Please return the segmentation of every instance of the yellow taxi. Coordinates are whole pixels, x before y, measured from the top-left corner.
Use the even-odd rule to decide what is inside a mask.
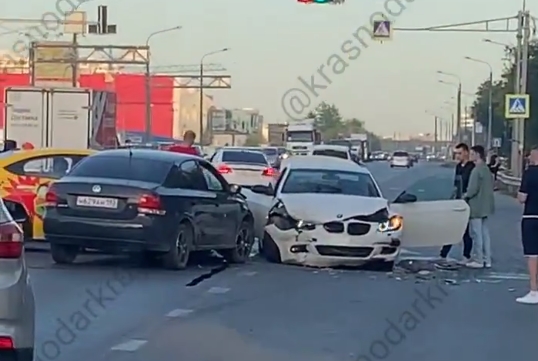
[[[96,151],[92,150],[82,150],[46,148],[42,149],[18,150],[0,153],[0,195],[15,219],[23,220],[22,223],[26,239],[43,240],[44,236],[43,228],[44,204],[46,194],[50,183],[64,176],[82,159]]]

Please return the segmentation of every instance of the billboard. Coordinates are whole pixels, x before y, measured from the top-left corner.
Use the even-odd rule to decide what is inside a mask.
[[[75,51],[71,42],[59,42],[37,42],[34,48],[34,55],[33,76],[35,85],[48,85],[42,82],[49,82],[53,81],[58,82],[72,82],[73,74],[73,67],[71,63],[77,56]],[[58,62],[53,63],[51,62],[43,63],[42,60],[58,60]],[[65,47],[47,47],[47,45],[65,45]]]
[[[215,131],[225,131],[226,129],[226,111],[223,109],[218,109],[214,108],[210,110],[209,117],[209,124],[211,124],[212,130]]]

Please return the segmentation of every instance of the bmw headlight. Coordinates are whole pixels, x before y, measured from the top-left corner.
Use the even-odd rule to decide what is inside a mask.
[[[295,229],[299,231],[302,230],[311,230],[315,228],[315,226],[313,223],[304,221],[302,220],[298,220],[290,216],[282,202],[278,202],[269,212],[269,224],[273,224],[281,230],[285,231]]]
[[[285,153],[283,154],[282,155],[282,159],[287,159],[289,156],[289,154]]]
[[[381,232],[391,232],[398,231],[402,228],[403,224],[403,220],[402,217],[398,216],[391,216],[388,221],[383,222],[378,224],[378,231]]]

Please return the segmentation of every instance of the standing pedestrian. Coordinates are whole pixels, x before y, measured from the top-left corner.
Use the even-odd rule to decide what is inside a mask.
[[[531,151],[529,158],[529,165],[523,174],[521,184],[518,195],[518,199],[524,206],[524,210],[521,225],[523,249],[525,257],[527,258],[530,281],[530,291],[523,297],[517,298],[516,302],[527,304],[538,304],[538,146]]]
[[[184,134],[183,140],[183,144],[174,145],[170,146],[167,150],[174,152],[199,156],[199,153],[193,145],[196,138],[196,134],[192,131],[191,130],[187,130]]]
[[[470,208],[470,214],[469,229],[472,240],[474,246],[475,254],[474,260],[466,264],[467,267],[474,268],[491,268],[492,264],[491,247],[491,240],[488,226],[489,218],[493,215],[495,206],[494,199],[494,186],[493,177],[486,163],[486,158],[484,146],[476,145],[471,148],[471,159],[476,163],[471,175],[468,188],[463,197],[468,203]]]
[[[454,154],[455,158],[458,162],[455,169],[454,186],[454,192],[453,197],[457,199],[461,199],[463,194],[467,191],[472,170],[474,169],[475,165],[469,158],[469,148],[467,144],[463,143],[459,143],[454,150]],[[463,258],[459,263],[463,265],[471,262],[472,240],[469,233],[469,227],[467,227],[463,236]],[[440,261],[435,266],[442,269],[447,268],[452,268],[452,267],[447,260],[448,255],[453,245],[446,245],[441,249],[440,256]]]

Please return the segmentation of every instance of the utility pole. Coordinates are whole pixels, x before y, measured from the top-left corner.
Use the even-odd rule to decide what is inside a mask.
[[[515,94],[524,94],[522,91],[522,61],[524,61],[523,50],[523,39],[525,23],[525,15],[523,11],[519,11],[517,18],[518,25],[516,39],[516,61],[515,59],[516,72],[514,84],[515,86]],[[520,174],[519,170],[520,168],[520,152],[523,152],[521,139],[520,138],[520,128],[524,120],[516,119],[513,122],[512,132],[511,163],[510,167],[514,176],[518,177]]]
[[[456,103],[458,104],[456,105],[457,113],[456,124],[457,128],[456,132],[457,136],[457,140],[458,142],[462,142],[462,125],[461,118],[462,114],[461,102],[462,90],[462,86],[461,81],[458,85],[457,98]]]
[[[524,26],[523,27],[523,43],[521,67],[521,80],[520,85],[521,89],[519,94],[527,94],[528,63],[529,55],[529,44],[531,35],[530,24],[531,19],[529,11],[525,11],[523,15]],[[524,170],[525,142],[525,123],[526,119],[518,119],[519,123],[518,136],[520,143],[518,155],[518,176],[522,176]]]
[[[438,117],[436,116],[434,116],[434,146],[436,153],[438,150]]]

